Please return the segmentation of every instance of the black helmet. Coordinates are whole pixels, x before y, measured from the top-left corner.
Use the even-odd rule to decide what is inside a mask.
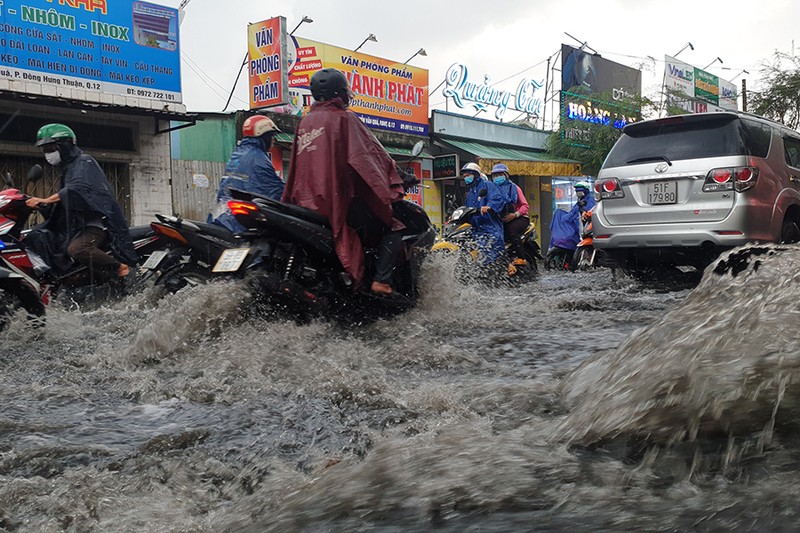
[[[348,80],[341,71],[331,68],[324,68],[315,73],[312,77],[310,83],[311,93],[315,100],[320,101],[330,100],[336,97],[341,98],[347,107],[351,95]]]

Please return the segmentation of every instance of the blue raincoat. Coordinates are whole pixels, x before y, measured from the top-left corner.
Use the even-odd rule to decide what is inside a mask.
[[[584,212],[593,210],[595,203],[593,195],[589,194],[583,198],[583,206],[580,201],[573,205],[569,212],[558,209],[555,210],[551,224],[551,239],[549,245],[550,248],[556,247],[568,250],[575,250],[580,240],[580,236],[582,227],[580,215]]]
[[[284,183],[276,173],[263,141],[259,138],[245,137],[239,143],[233,152],[225,170],[225,175],[221,181],[216,199],[216,204],[209,215],[207,221],[225,227],[233,233],[243,232],[246,228],[239,224],[227,208],[227,203],[231,198],[229,187],[267,197],[279,201],[284,191]]]
[[[497,259],[505,250],[503,222],[500,217],[506,205],[505,197],[498,187],[493,182],[477,176],[472,184],[468,186],[465,206],[472,208],[480,208],[488,205],[493,211],[483,215],[477,215],[473,217],[471,222],[475,239],[485,258],[485,263],[491,262]],[[485,195],[480,195],[483,190],[487,191]]]
[[[515,183],[507,179],[504,183],[500,184],[495,183],[503,195],[505,202],[505,207],[501,215],[503,215],[514,212],[516,204],[518,200],[518,189]]]

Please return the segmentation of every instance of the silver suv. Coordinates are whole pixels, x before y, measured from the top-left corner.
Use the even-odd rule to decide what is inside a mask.
[[[723,112],[676,116],[629,124],[606,158],[595,184],[596,207],[593,214],[594,246],[604,251],[608,260],[635,274],[646,274],[654,268],[689,265],[701,270],[724,249],[754,241],[797,242],[800,238],[800,133],[758,116],[734,112]]]

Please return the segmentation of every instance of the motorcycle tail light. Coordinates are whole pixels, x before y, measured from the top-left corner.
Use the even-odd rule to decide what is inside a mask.
[[[258,209],[257,205],[251,202],[242,201],[238,200],[232,200],[228,202],[228,207],[231,212],[234,216],[239,215],[248,215],[253,213],[257,211]]]
[[[180,242],[185,245],[188,245],[188,242],[183,236],[180,232],[168,226],[163,225],[155,223],[151,223],[150,225],[153,230],[157,233],[166,237],[174,240]]]

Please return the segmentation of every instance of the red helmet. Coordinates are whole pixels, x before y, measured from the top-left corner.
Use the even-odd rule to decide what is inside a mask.
[[[244,137],[259,137],[268,133],[274,134],[281,132],[272,120],[265,116],[261,115],[254,115],[245,120],[242,127],[242,133]]]

